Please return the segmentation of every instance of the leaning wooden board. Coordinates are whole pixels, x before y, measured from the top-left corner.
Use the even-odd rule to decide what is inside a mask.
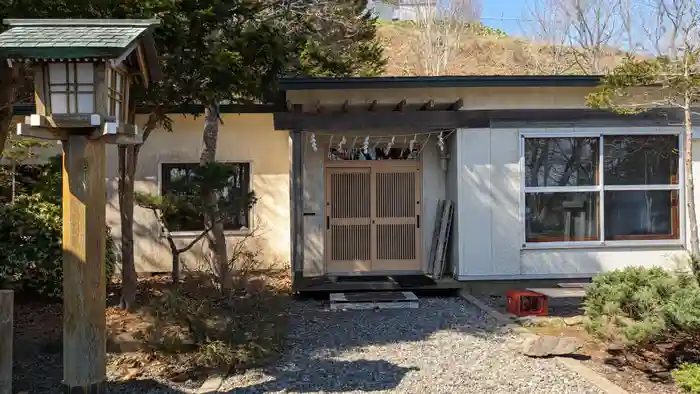
[[[439,204],[442,208],[438,213],[438,221],[435,226],[439,228],[437,239],[434,240],[436,246],[435,251],[435,259],[433,265],[433,279],[441,279],[444,274],[452,222],[453,205],[450,200],[441,200]]]
[[[429,263],[428,272],[433,276],[436,269],[435,265],[436,261],[436,255],[440,235],[440,231],[442,218],[442,214],[444,207],[444,200],[439,200],[437,206],[435,221],[433,229],[433,234],[431,242],[430,254],[428,262]]]

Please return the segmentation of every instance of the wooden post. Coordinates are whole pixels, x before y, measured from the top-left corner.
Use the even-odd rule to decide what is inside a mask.
[[[13,291],[9,290],[0,290],[0,394],[12,394],[13,343]]]
[[[292,251],[292,268],[293,280],[297,281],[303,277],[304,242],[303,223],[304,219],[303,214],[304,210],[303,189],[303,136],[301,130],[295,130],[290,132],[292,145],[292,170],[291,175],[292,179],[291,186],[291,206],[292,218],[291,223],[292,229],[291,233]]]
[[[71,134],[63,144],[63,281],[64,303],[63,345],[64,392],[72,394],[104,393],[104,383],[106,379],[106,326],[105,313],[106,301],[105,264],[105,213],[106,193],[105,170],[105,144],[102,140],[90,139],[81,135]]]

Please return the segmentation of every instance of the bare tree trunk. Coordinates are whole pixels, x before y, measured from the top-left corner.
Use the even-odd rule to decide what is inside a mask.
[[[700,241],[698,237],[698,227],[694,193],[692,145],[692,133],[691,102],[690,94],[686,92],[684,107],[684,134],[685,138],[684,143],[685,154],[684,161],[685,168],[686,196],[688,216],[690,231],[690,253],[695,257],[700,257]],[[695,271],[700,267],[692,267]]]
[[[180,262],[179,253],[173,253],[172,256],[172,282],[175,286],[179,285],[180,279]]]
[[[223,222],[219,218],[220,214],[218,204],[218,197],[215,190],[206,190],[204,198],[206,207],[204,212],[205,228],[212,228],[211,232],[207,233],[207,238],[213,264],[217,271],[216,273],[219,277],[222,294],[229,295],[232,288],[232,277],[228,262],[226,242],[224,231]],[[200,159],[200,165],[205,165],[215,162],[219,127],[219,119],[218,106],[215,104],[208,104],[205,109],[204,118],[205,124],[202,142],[202,149]]]
[[[181,252],[178,248],[172,236],[165,223],[162,213],[156,212],[157,218],[158,216],[160,222],[161,228],[165,230],[165,233],[168,244],[171,251],[172,262],[171,271],[171,279],[174,286],[178,286],[180,278],[180,256]]]
[[[0,394],[12,394],[13,349],[13,326],[14,294],[12,290],[4,290],[0,289]]]
[[[134,309],[137,287],[137,276],[135,268],[134,241],[133,242],[135,176],[138,160],[138,156],[141,148],[158,123],[159,116],[152,113],[149,117],[148,121],[144,128],[142,138],[143,142],[137,145],[119,146],[118,150],[119,162],[119,178],[118,189],[120,210],[122,267],[122,298],[120,304],[123,309],[130,310]],[[129,117],[129,123],[136,124],[135,103],[132,98]]]
[[[16,161],[12,160],[11,177],[11,202],[15,203],[16,195]]]
[[[121,145],[118,148],[119,170],[118,193],[120,212],[121,238],[122,276],[122,291],[120,303],[121,308],[131,311],[135,307],[135,303],[137,282],[137,276],[135,268],[133,233],[134,193],[134,179],[136,163],[136,147]]]
[[[11,66],[10,68],[5,58],[0,58],[0,156],[1,156],[10,132],[13,114],[13,104],[15,97],[15,87],[17,71],[16,72],[17,65],[14,70]]]

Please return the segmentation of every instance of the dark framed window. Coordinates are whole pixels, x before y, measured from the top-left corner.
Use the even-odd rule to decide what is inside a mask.
[[[679,136],[675,134],[657,135],[606,135],[574,137],[523,137],[524,188],[525,242],[614,241],[647,240],[680,240],[680,212],[679,208],[680,178]]]
[[[165,196],[174,193],[187,193],[187,183],[193,179],[194,170],[198,167],[199,163],[169,163],[161,165],[161,194]],[[250,163],[232,163],[221,163],[231,167],[233,173],[229,178],[227,187],[218,193],[224,204],[229,201],[236,206],[241,206],[240,201],[250,193]],[[198,232],[204,230],[204,218],[201,213],[191,209],[182,209],[174,213],[166,213],[165,220],[170,232]],[[250,226],[250,209],[243,205],[239,212],[228,212],[223,222],[225,231],[240,231],[247,230]]]

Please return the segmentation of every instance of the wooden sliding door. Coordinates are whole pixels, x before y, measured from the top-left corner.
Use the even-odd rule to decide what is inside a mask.
[[[372,251],[371,198],[370,186],[371,180],[371,172],[369,167],[356,167],[354,168],[327,168],[326,173],[326,269],[328,273],[367,272],[371,270]]]
[[[362,274],[400,272],[419,272],[422,268],[420,257],[421,231],[420,181],[418,161],[367,161],[361,162],[330,164],[326,167],[326,270],[328,274]]]

